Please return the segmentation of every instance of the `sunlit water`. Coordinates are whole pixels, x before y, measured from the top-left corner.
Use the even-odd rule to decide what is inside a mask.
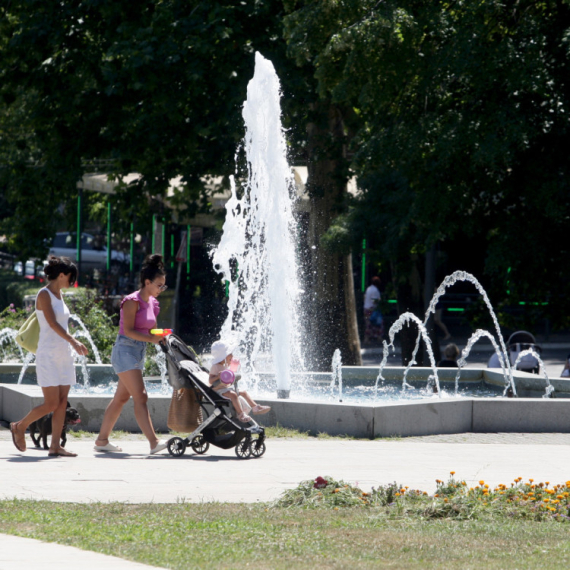
[[[277,390],[288,391],[290,386],[291,371],[303,369],[299,338],[300,334],[296,248],[296,224],[293,214],[294,186],[292,172],[287,162],[287,147],[281,123],[280,84],[272,63],[256,52],[254,77],[248,85],[247,96],[242,113],[246,129],[243,146],[247,163],[247,180],[239,187],[232,179],[231,196],[226,205],[226,215],[221,242],[212,254],[213,266],[229,284],[228,315],[220,333],[221,338],[227,340],[233,339],[237,347],[236,352],[242,363],[242,370],[254,387],[259,377],[254,363],[260,351],[272,353],[273,372],[277,375]]]
[[[423,383],[414,382],[403,392],[400,383],[390,381],[378,389],[377,397],[375,399],[375,386],[371,383],[359,385],[342,386],[342,403],[346,405],[384,403],[389,402],[427,400],[435,399],[439,400],[440,396],[435,393]],[[332,375],[319,375],[324,379],[313,384],[304,382],[302,389],[293,382],[294,391],[289,401],[331,403],[337,403],[339,399],[338,385],[331,385]],[[441,387],[441,398],[496,397],[501,395],[500,389],[495,389],[481,385],[460,387],[456,394],[453,384]],[[253,396],[258,399],[275,398],[275,378],[266,379],[262,377]],[[159,377],[152,380],[145,380],[145,386],[149,395],[168,395],[172,393],[171,387],[164,391]],[[95,386],[91,386],[89,393],[93,395],[110,395],[114,394],[117,384],[115,380]],[[72,394],[84,394],[85,390],[80,383],[71,389]]]

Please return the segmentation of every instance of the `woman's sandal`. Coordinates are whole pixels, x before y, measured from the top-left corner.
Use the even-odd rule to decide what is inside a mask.
[[[13,442],[15,446],[20,452],[24,452],[26,451],[26,447],[25,436],[17,440],[16,437],[16,424],[14,423],[10,423],[10,429],[12,436]],[[23,445],[20,443],[23,439]]]

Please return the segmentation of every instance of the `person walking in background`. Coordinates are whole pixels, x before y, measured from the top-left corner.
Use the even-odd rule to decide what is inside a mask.
[[[451,336],[450,332],[444,322],[442,321],[443,305],[440,298],[436,305],[434,317],[434,323],[441,329],[444,334],[444,340],[448,340]]]
[[[158,439],[154,430],[147,405],[148,397],[143,379],[147,343],[157,344],[162,340],[161,336],[150,334],[150,330],[156,327],[156,320],[160,310],[157,298],[167,288],[165,284],[166,274],[161,254],[146,256],[140,275],[140,289],[126,296],[121,303],[119,333],[112,350],[111,363],[119,378],[115,395],[105,411],[100,431],[94,447],[95,451],[108,452],[115,452],[123,450],[109,441],[109,436],[125,405],[132,396],[136,421],[149,442],[151,455],[163,450],[167,447],[167,443]]]
[[[52,412],[52,435],[48,456],[57,456],[74,457],[78,454],[65,450],[60,444],[61,435],[65,418],[68,394],[71,386],[76,383],[74,360],[69,344],[79,355],[86,356],[89,350],[79,341],[69,334],[68,327],[70,312],[63,299],[63,290],[74,285],[77,278],[77,267],[67,258],[50,255],[48,263],[43,269],[49,284],[38,292],[35,303],[36,314],[40,331],[36,357],[36,367],[37,381],[43,392],[44,402],[31,410],[22,420],[10,424],[13,442],[17,449],[22,452],[26,450],[25,431],[31,423]]]
[[[380,312],[379,303],[381,299],[380,289],[381,281],[378,276],[373,276],[371,283],[365,292],[364,301],[364,313],[365,329],[364,342],[379,341],[382,339],[383,331],[382,317]]]

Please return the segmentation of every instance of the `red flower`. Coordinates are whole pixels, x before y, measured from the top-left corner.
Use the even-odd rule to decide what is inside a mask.
[[[315,488],[319,489],[324,488],[328,485],[328,483],[323,477],[319,476],[315,479],[314,488]]]

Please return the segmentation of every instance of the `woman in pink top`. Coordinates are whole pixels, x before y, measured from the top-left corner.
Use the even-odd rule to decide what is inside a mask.
[[[165,449],[167,444],[156,436],[147,406],[148,396],[145,387],[142,374],[144,367],[147,342],[156,344],[162,340],[160,336],[150,334],[150,330],[156,327],[156,321],[160,308],[156,297],[168,287],[165,285],[166,273],[161,255],[151,255],[145,259],[140,276],[140,289],[124,298],[121,304],[119,333],[112,351],[111,362],[119,380],[114,397],[106,409],[99,434],[94,447],[95,451],[122,451],[121,448],[109,442],[109,436],[124,406],[132,396],[133,397],[135,417],[140,428],[149,441],[151,455]]]

